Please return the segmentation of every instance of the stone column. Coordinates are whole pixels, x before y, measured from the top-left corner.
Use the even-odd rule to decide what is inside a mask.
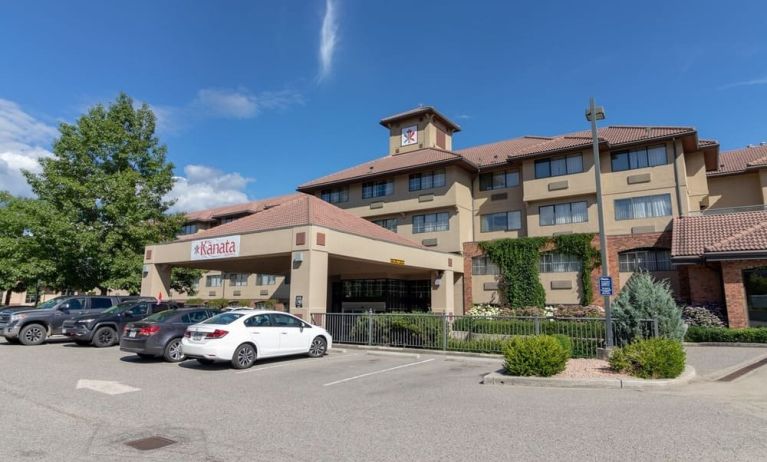
[[[143,269],[142,275],[141,292],[141,296],[152,296],[161,299],[166,300],[170,298],[171,270],[173,268],[168,265],[145,263]]]
[[[315,250],[292,251],[291,267],[289,311],[307,321],[312,322],[311,313],[325,313],[327,309],[328,263],[328,253]],[[298,296],[301,300],[301,307],[296,306]]]
[[[435,313],[455,314],[454,270],[446,270],[439,272],[432,272],[431,311]]]

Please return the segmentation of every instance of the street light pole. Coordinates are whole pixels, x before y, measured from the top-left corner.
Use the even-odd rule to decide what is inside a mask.
[[[599,142],[597,130],[597,120],[603,120],[605,116],[604,108],[596,106],[594,97],[591,97],[589,108],[586,112],[586,117],[591,123],[593,156],[594,160],[596,192],[596,199],[598,219],[598,229],[600,240],[601,272],[603,277],[609,277],[608,257],[603,208],[601,180],[601,166],[599,148]],[[607,348],[612,347],[614,343],[613,334],[611,300],[609,295],[605,295],[604,299],[606,343]]]

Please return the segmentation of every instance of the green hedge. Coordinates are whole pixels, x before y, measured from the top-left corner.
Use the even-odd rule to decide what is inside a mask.
[[[719,327],[693,327],[688,328],[684,339],[689,342],[704,342],[743,343],[767,343],[767,328],[760,327],[758,328],[745,328],[735,329]]]
[[[563,371],[569,358],[569,352],[555,336],[542,335],[530,337],[514,337],[505,344],[504,355],[505,359],[504,368],[507,374],[518,376],[536,376],[547,377],[555,375]]]
[[[466,331],[472,333],[512,335],[532,335],[536,333],[535,320],[499,319],[474,319],[470,317],[462,317],[453,322],[453,331]],[[571,337],[604,338],[605,322],[596,320],[592,321],[573,321],[540,319],[540,334],[563,334]]]
[[[664,338],[655,338],[646,340],[640,340],[617,349],[613,351],[609,361],[611,368],[619,372],[646,379],[660,379],[677,377],[683,372],[685,367],[686,355],[681,343],[677,340]]]
[[[430,315],[418,315],[398,313],[392,313],[384,317],[373,316],[372,326],[370,326],[370,316],[360,316],[350,331],[351,337],[365,342],[369,341],[368,336],[372,333],[372,344],[384,344],[395,346],[417,347],[428,348],[442,348],[444,343],[444,322],[443,318]]]

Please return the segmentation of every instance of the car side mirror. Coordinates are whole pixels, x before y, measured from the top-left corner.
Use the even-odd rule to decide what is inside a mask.
[[[305,326],[302,322],[300,325],[300,332],[303,332]]]

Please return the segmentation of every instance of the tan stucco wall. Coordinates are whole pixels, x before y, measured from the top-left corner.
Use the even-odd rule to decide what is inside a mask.
[[[581,285],[579,281],[579,272],[553,272],[551,273],[540,273],[539,278],[544,288],[546,295],[546,305],[569,304],[580,304],[580,297]],[[554,281],[565,281],[571,283],[571,288],[567,289],[553,289],[550,284]]]
[[[759,172],[753,172],[740,174],[724,176],[710,177],[708,179],[710,209],[749,206],[767,203],[763,198]]]
[[[705,167],[705,157],[702,151],[690,153],[685,153],[685,159],[687,183],[688,210],[693,211],[700,210],[700,203],[709,193],[709,189]]]
[[[421,116],[405,119],[390,127],[389,144],[389,155],[396,155],[424,148],[437,147],[437,130],[445,131],[445,146],[440,148],[448,150],[452,150],[452,136],[445,126],[439,120],[432,120],[428,117],[421,115]],[[401,138],[402,128],[411,126],[416,124],[418,128],[417,143],[406,146],[401,146]]]
[[[595,183],[593,155],[590,151],[581,152],[582,158],[583,172],[574,174],[535,179],[535,164],[536,160],[544,159],[547,157],[525,160],[522,165],[522,175],[524,200],[528,202],[543,200],[551,200],[595,193],[596,189]],[[561,189],[549,190],[549,185],[567,181],[567,189]]]

